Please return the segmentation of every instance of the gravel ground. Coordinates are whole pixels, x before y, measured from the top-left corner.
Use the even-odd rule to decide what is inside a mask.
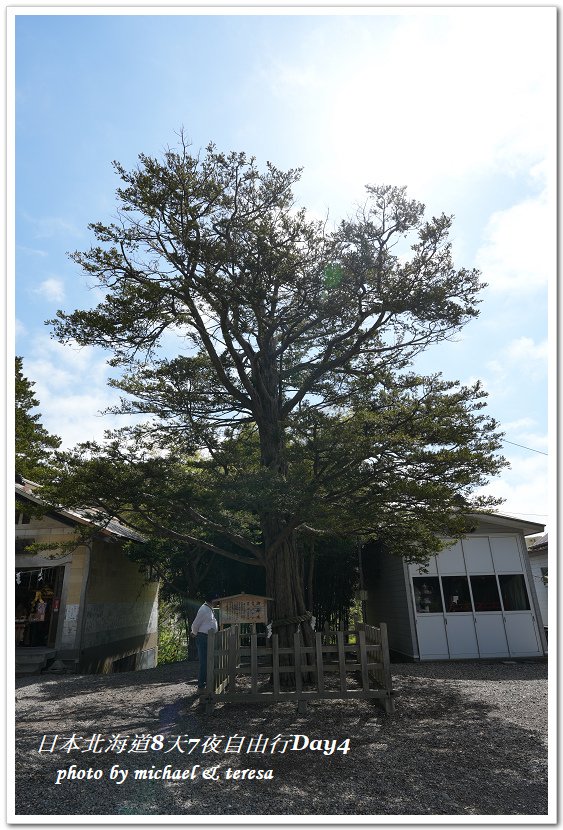
[[[305,715],[298,715],[295,703],[220,705],[208,716],[198,706],[195,690],[196,664],[183,662],[143,671],[104,676],[46,676],[16,679],[16,815],[191,816],[256,816],[507,815],[546,815],[547,811],[547,663],[525,662],[392,664],[397,712],[388,717],[375,704],[362,700],[313,702]],[[135,770],[159,771],[169,764],[171,772],[195,769],[193,780],[135,780]],[[227,770],[272,770],[272,779],[226,778]],[[293,749],[295,737],[282,754],[283,738],[300,734],[309,737],[308,749]],[[333,754],[325,754],[312,742],[319,739],[337,742]],[[70,779],[69,767],[90,772],[98,778]],[[129,772],[123,783],[109,776],[114,765]],[[249,738],[270,738],[264,752],[257,752]],[[203,751],[206,737],[219,736],[215,751]],[[217,780],[203,778],[201,772],[214,767]],[[76,746],[64,747],[73,734]],[[146,751],[149,734],[154,744]]]

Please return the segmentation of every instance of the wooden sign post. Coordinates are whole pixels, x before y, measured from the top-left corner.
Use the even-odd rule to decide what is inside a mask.
[[[214,600],[213,605],[219,609],[220,613],[220,628],[223,629],[225,625],[244,624],[255,625],[259,623],[264,624],[268,623],[268,601],[273,598],[245,593],[225,597]]]

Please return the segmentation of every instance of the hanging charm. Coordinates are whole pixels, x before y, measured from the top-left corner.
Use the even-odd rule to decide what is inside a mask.
[[[16,572],[16,581],[17,585],[20,585],[21,583],[21,572]]]

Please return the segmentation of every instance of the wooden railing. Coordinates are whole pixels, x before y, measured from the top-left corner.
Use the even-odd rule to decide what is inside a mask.
[[[250,641],[248,646],[241,645],[240,627],[236,625],[215,634],[209,633],[207,671],[206,705],[211,708],[215,702],[270,702],[284,700],[297,700],[299,711],[305,711],[308,700],[325,699],[369,698],[381,702],[388,714],[394,711],[392,683],[386,625],[382,623],[377,627],[359,623],[354,630],[316,632],[313,646],[305,646],[300,632],[295,633],[291,647],[280,647],[277,633],[272,636],[265,646],[258,644],[259,635],[253,633],[244,637]],[[292,675],[288,683],[281,678],[287,674]]]

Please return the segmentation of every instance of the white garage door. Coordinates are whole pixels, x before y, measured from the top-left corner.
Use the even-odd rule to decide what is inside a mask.
[[[453,546],[436,557],[428,575],[421,575],[420,569],[410,566],[420,660],[442,659],[495,658],[510,656],[538,656],[543,652],[531,603],[517,536],[504,535],[496,537],[472,537]]]
[[[419,643],[419,647],[423,652],[426,659],[438,660],[443,659],[448,659],[450,656],[443,618],[441,615],[436,615],[430,614],[427,616],[420,615],[417,620],[417,634]]]
[[[449,614],[445,616],[446,626],[446,630],[449,649],[449,657],[459,659],[476,658],[480,656],[474,618],[472,614]]]
[[[490,614],[475,614],[475,621],[477,636],[479,647],[479,656],[485,658],[495,658],[508,656],[510,655],[504,622],[502,614],[488,613]]]

